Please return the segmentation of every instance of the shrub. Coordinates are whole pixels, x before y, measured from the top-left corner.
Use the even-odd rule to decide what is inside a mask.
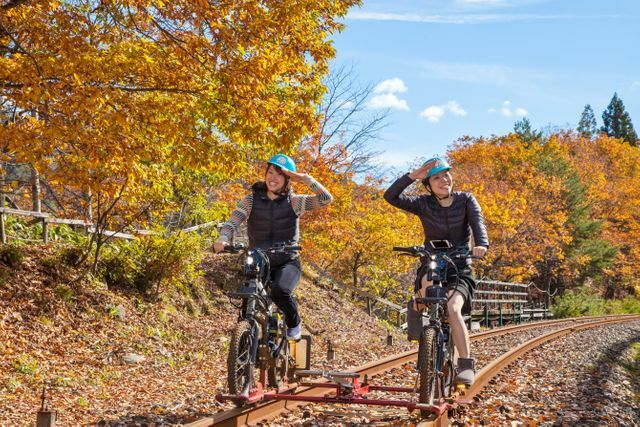
[[[84,254],[85,248],[78,245],[66,245],[60,250],[59,255],[60,261],[69,266],[74,267],[78,265]]]
[[[2,245],[0,248],[0,262],[13,269],[17,269],[21,267],[25,256],[24,252],[22,248],[16,245],[11,244],[9,245]]]
[[[561,296],[556,298],[551,308],[551,310],[557,318],[575,317],[584,316],[592,316],[608,314],[640,313],[640,299],[632,297],[627,297],[622,300],[607,300],[589,290],[585,287],[567,291]]]
[[[145,293],[162,286],[172,286],[188,293],[188,284],[196,280],[199,275],[198,268],[203,256],[202,251],[203,241],[196,233],[182,233],[166,237],[158,235],[146,236],[130,242],[119,242],[107,248],[103,256],[100,268],[101,275],[109,287],[129,288]]]
[[[66,302],[70,302],[72,299],[74,294],[73,290],[69,287],[65,285],[59,284],[61,285],[56,286],[55,291],[56,295]]]

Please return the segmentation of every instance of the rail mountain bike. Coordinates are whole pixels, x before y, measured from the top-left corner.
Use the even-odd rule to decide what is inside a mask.
[[[286,327],[283,314],[270,298],[272,282],[270,276],[269,253],[290,253],[301,250],[300,246],[282,244],[266,249],[249,249],[241,244],[228,245],[223,252],[232,253],[243,253],[244,257],[243,267],[244,279],[238,290],[228,293],[229,298],[240,300],[238,322],[232,333],[227,360],[227,378],[230,395],[235,396],[231,400],[238,406],[258,401],[267,387],[281,388],[292,379],[295,368],[295,359],[291,356],[290,345],[286,337]]]
[[[422,315],[428,319],[419,339],[418,358],[417,367],[419,374],[419,402],[432,405],[441,399],[446,399],[452,395],[454,387],[454,379],[456,375],[457,353],[453,343],[450,326],[448,321],[447,302],[447,287],[459,280],[458,267],[455,261],[472,258],[467,247],[454,248],[448,240],[431,240],[428,248],[423,246],[401,247],[394,247],[393,250],[400,252],[404,255],[421,258],[426,265],[427,280],[433,281],[433,286],[427,287],[424,298],[415,297],[415,304],[427,306]],[[421,414],[425,417],[429,416],[429,411],[421,410]]]

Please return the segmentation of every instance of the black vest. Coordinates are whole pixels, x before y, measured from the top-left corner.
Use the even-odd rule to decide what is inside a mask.
[[[297,244],[299,239],[299,218],[295,213],[291,204],[290,194],[285,196],[280,196],[273,200],[268,198],[265,190],[261,189],[260,185],[254,184],[252,188],[253,192],[253,202],[250,215],[247,221],[247,228],[249,240],[249,244],[251,248],[267,249],[277,243],[286,243]]]

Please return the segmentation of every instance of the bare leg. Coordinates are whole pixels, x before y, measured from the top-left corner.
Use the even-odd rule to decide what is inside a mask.
[[[465,358],[470,358],[470,344],[468,331],[462,315],[462,308],[464,304],[464,297],[460,292],[454,291],[450,291],[449,294],[448,308],[449,322],[455,347],[457,348],[460,357]]]
[[[421,280],[421,287],[415,295],[416,298],[424,298],[426,294],[426,288],[433,285],[433,281],[428,281],[426,275],[424,275]],[[418,304],[414,301],[412,301],[413,307],[415,309],[420,312],[425,311],[423,310],[427,307],[423,304]]]
[[[460,292],[454,291],[450,291],[448,295],[449,299],[448,304],[448,309],[449,321],[451,328],[452,336],[454,344],[458,351],[460,357],[469,358],[470,354],[470,344],[468,331],[462,315],[462,308],[464,304],[464,297]],[[415,297],[424,297],[426,293],[426,288],[433,285],[433,281],[428,281],[425,274],[421,280],[421,289],[416,293]],[[414,308],[421,312],[426,308],[423,304],[417,304],[413,300]]]

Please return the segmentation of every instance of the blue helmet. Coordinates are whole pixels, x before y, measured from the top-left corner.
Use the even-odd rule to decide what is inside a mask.
[[[444,158],[440,157],[435,157],[426,161],[422,166],[428,165],[429,169],[426,179],[427,179],[436,174],[442,171],[448,171],[452,169],[452,168],[449,164]]]
[[[296,167],[295,163],[289,156],[282,154],[276,154],[267,162],[274,165],[292,172],[296,172]]]

